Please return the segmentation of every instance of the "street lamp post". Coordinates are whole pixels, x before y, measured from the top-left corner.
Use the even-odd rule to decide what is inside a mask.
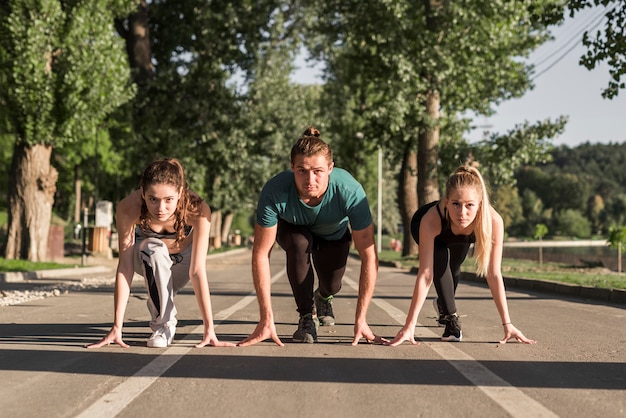
[[[382,158],[383,154],[381,145],[378,148],[378,182],[377,197],[378,201],[377,208],[377,250],[379,254],[382,249],[382,173],[383,169],[382,164]]]

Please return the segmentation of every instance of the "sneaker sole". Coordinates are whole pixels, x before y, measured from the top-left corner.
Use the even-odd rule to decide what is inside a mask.
[[[173,334],[169,340],[159,338],[158,340],[149,339],[147,342],[147,347],[152,348],[166,348],[170,346],[173,342],[174,337],[175,333]],[[155,341],[162,341],[160,340],[165,340],[165,344],[164,346],[161,342],[155,344]]]
[[[333,326],[335,325],[335,321],[333,317],[322,317],[317,319],[319,319],[319,325],[322,326]]]
[[[442,335],[441,339],[442,341],[451,342],[461,342],[462,340],[462,334],[458,337],[457,337],[453,335],[447,337],[443,337]]]
[[[302,338],[292,337],[292,341],[296,343],[307,343],[311,344],[317,342],[315,338],[314,337],[310,335],[306,335],[306,336]]]

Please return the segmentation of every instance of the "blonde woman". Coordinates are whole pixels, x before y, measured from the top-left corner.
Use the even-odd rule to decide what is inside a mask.
[[[405,341],[415,344],[414,331],[419,313],[424,304],[431,284],[435,284],[438,297],[433,303],[439,315],[438,322],[446,327],[441,339],[445,341],[456,342],[462,341],[462,332],[455,300],[455,293],[461,271],[460,267],[467,255],[470,245],[474,243],[478,275],[485,276],[501,320],[504,336],[500,343],[504,343],[513,338],[522,343],[532,344],[536,341],[527,338],[512,323],[508,308],[501,268],[504,230],[503,219],[490,204],[489,197],[483,178],[477,168],[461,165],[446,181],[445,199],[422,206],[414,215],[411,224],[411,232],[420,248],[420,262],[411,303],[405,324],[390,344],[395,347]]]

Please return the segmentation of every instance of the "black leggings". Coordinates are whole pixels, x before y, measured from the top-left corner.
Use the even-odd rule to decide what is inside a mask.
[[[437,210],[442,223],[442,232],[434,240],[434,251],[433,282],[437,291],[439,309],[446,315],[455,314],[457,311],[455,300],[455,294],[461,273],[461,265],[467,256],[469,248],[473,238],[468,236],[457,236],[451,233],[448,220],[439,210],[438,205]],[[410,231],[415,242],[419,244],[419,230],[422,218],[432,207],[438,204],[437,200],[419,208],[413,216],[411,220]]]
[[[341,239],[333,241],[329,241],[314,236],[307,227],[294,225],[280,219],[278,223],[277,242],[286,252],[286,262],[287,274],[297,306],[297,311],[302,315],[312,313],[313,307],[314,283],[314,267],[319,281],[319,291],[322,298],[337,294],[341,288],[351,242],[351,235],[348,229]]]
[[[449,315],[457,312],[455,300],[455,293],[459,282],[460,272],[460,262],[457,260],[451,260],[456,265],[451,267],[451,263],[450,250],[443,244],[435,242],[434,257],[434,274],[433,281],[438,297],[438,305],[445,315]],[[455,270],[453,274],[453,269]]]

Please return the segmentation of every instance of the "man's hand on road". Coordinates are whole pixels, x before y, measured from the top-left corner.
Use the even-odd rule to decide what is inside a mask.
[[[249,336],[243,340],[238,343],[237,346],[247,346],[256,344],[267,339],[271,339],[279,346],[285,346],[279,338],[276,331],[274,321],[266,322],[260,321],[257,325],[253,333]]]

